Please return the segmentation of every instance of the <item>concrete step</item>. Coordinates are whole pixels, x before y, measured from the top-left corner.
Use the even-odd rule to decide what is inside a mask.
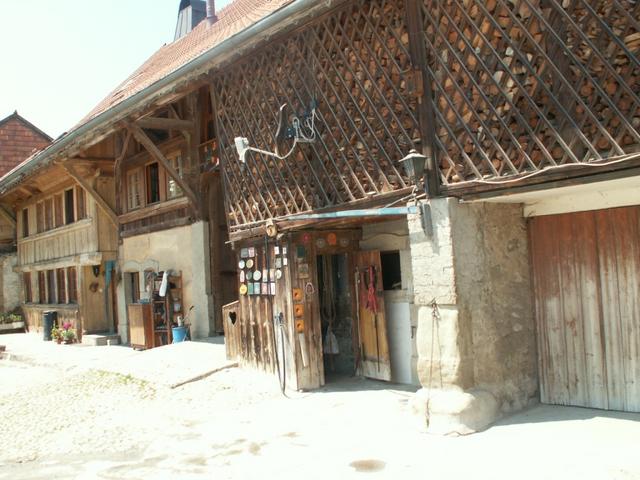
[[[82,336],[82,345],[95,346],[118,345],[121,343],[119,334],[87,334]]]

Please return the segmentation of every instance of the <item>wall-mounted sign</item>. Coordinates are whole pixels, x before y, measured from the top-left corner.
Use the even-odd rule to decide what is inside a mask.
[[[240,269],[244,269],[245,267],[245,262],[244,260],[240,260],[238,263],[238,268]]]
[[[298,277],[302,279],[309,278],[309,264],[307,263],[300,263],[298,267]]]
[[[245,284],[241,284],[239,288],[239,291],[240,295],[246,295],[248,290],[247,285]]]

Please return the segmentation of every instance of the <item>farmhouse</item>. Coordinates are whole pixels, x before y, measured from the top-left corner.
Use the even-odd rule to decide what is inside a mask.
[[[69,133],[0,180],[1,201],[22,207],[35,199],[10,197],[18,186],[44,168],[63,168],[117,227],[116,286],[118,332],[144,348],[170,341],[171,327],[194,306],[190,332],[197,337],[225,331],[228,356],[278,375],[283,388],[315,389],[345,374],[416,385],[413,405],[434,433],[472,432],[535,401],[631,411],[639,411],[638,300],[640,259],[638,165],[640,158],[640,5],[635,1],[476,0],[237,0],[217,12],[213,3],[181,1],[176,40],[160,49]],[[106,247],[93,248],[105,272]],[[169,294],[161,295],[162,283],[168,284]]]

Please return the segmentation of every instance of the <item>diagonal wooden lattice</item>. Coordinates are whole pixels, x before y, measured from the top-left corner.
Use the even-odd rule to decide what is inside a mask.
[[[346,204],[363,203],[375,198],[398,194],[410,187],[398,163],[420,140],[414,97],[409,91],[410,86],[406,76],[411,66],[403,0],[358,0],[316,21],[302,30],[266,47],[214,77],[212,88],[215,98],[221,161],[231,230],[236,231],[267,219]],[[299,145],[291,156],[284,160],[256,153],[247,153],[245,166],[239,163],[233,137],[247,137],[252,146],[273,152],[279,108],[286,102],[295,113],[307,110],[314,99],[318,103],[317,138],[315,143]]]
[[[621,158],[640,149],[640,2],[620,0],[445,0],[423,2],[424,37],[434,97],[436,138],[434,146],[445,190],[461,182],[514,177],[558,165],[588,163]]]

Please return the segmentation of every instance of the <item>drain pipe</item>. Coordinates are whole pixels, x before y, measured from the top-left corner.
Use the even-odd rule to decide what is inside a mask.
[[[215,4],[215,0],[207,0],[206,5],[206,14],[208,23],[210,26],[217,22],[218,18],[216,14]]]

